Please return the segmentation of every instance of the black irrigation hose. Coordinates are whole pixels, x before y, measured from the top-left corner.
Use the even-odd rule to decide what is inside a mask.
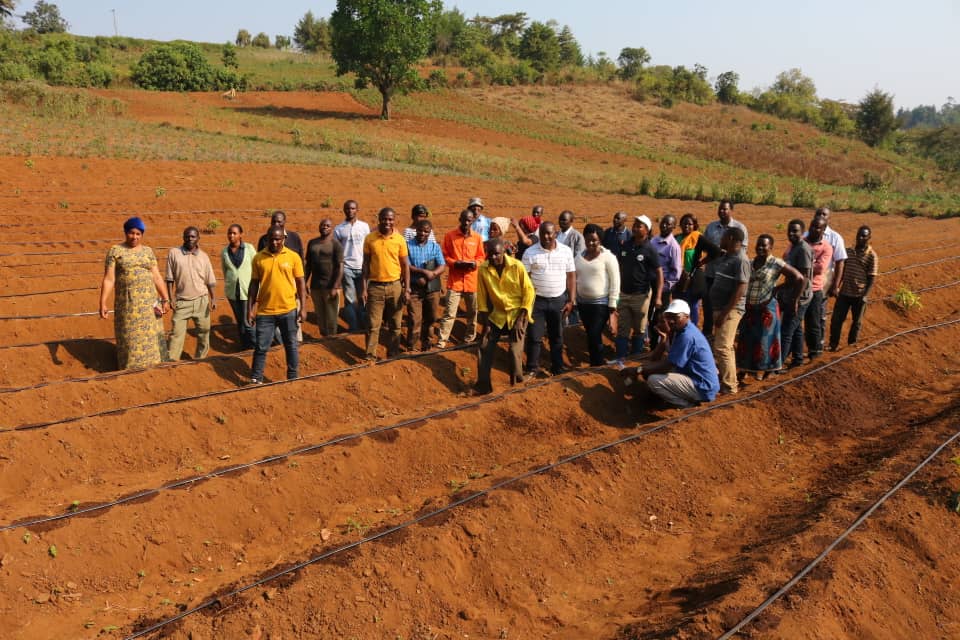
[[[924,247],[917,249],[906,250],[882,256],[885,260],[892,258],[915,253],[927,252],[942,249],[947,249],[953,247],[960,246],[958,243],[952,243],[948,244],[941,244],[933,246]]]
[[[332,376],[370,366],[370,362],[362,362],[357,364],[300,376],[294,380],[282,380],[256,385],[249,385],[237,388],[222,389],[191,396],[185,396],[106,410],[99,412],[50,421],[27,424],[11,427],[0,428],[0,434],[24,431],[42,430],[55,426],[77,422],[82,420],[122,414],[131,411],[172,404],[177,404],[210,397],[215,397],[259,389],[275,385]],[[446,348],[442,350],[408,353],[378,360],[373,364],[377,366],[399,360],[415,359],[441,353],[466,349],[476,344],[474,343],[465,343],[460,345]]]
[[[287,568],[277,571],[254,582],[208,600],[194,607],[130,634],[125,640],[135,640],[219,603],[223,600],[235,597],[283,576],[295,573],[304,568],[343,552],[380,539],[424,521],[455,509],[493,492],[589,456],[642,438],[694,417],[720,409],[754,400],[834,366],[854,356],[877,347],[899,337],[953,325],[960,323],[960,318],[931,325],[910,329],[890,335],[876,342],[844,355],[800,375],[750,395],[729,400],[691,411],[644,430],[545,464],[516,476],[505,479],[432,511],[420,515],[380,532],[334,548]],[[571,378],[570,374],[544,381],[538,385],[548,384],[552,381]],[[589,369],[576,373],[582,376]],[[507,393],[522,392],[522,388]]]
[[[59,290],[35,292],[12,294],[8,294],[0,295],[0,299],[11,299],[28,297],[46,295],[50,295],[66,293],[71,293],[83,291],[99,290],[100,287],[85,287],[83,288],[65,289]]]
[[[112,508],[126,503],[133,502],[167,491],[181,488],[255,467],[289,458],[303,455],[346,442],[357,440],[382,433],[401,429],[410,425],[445,416],[493,402],[513,394],[520,393],[552,383],[556,378],[551,378],[521,387],[516,387],[500,393],[488,395],[476,400],[421,416],[406,419],[392,424],[374,428],[360,432],[338,436],[322,442],[294,449],[284,453],[271,455],[251,462],[234,465],[204,474],[183,479],[155,488],[147,489],[112,501],[90,505],[60,514],[11,523],[0,526],[0,532],[31,527]],[[564,375],[563,380],[584,376],[594,368],[589,368]],[[267,386],[279,383],[268,383],[262,386]]]
[[[949,261],[960,259],[960,255],[955,255],[923,263],[918,263],[897,268],[887,271],[878,273],[881,275],[889,275],[903,271],[909,270],[922,267],[929,266]]]
[[[861,526],[876,510],[905,485],[924,467],[932,461],[947,447],[960,437],[960,430],[941,444],[888,491],[867,509],[842,533],[835,539],[819,554],[771,596],[734,626],[721,636],[718,640],[728,640],[738,633],[770,606],[788,592],[818,565],[840,544],[855,530]]]

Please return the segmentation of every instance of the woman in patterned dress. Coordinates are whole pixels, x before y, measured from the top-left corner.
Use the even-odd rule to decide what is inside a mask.
[[[105,263],[105,271],[101,288],[99,311],[101,318],[106,319],[109,312],[108,304],[111,293],[116,292],[114,303],[114,324],[117,348],[118,365],[120,369],[144,368],[158,364],[162,361],[163,326],[161,317],[167,310],[166,287],[153,250],[140,243],[146,227],[140,218],[134,217],[127,220],[124,225],[125,241],[112,247],[108,252]]]
[[[781,275],[785,276],[799,296],[805,279],[797,270],[772,254],[774,242],[772,236],[764,234],[757,237],[756,256],[751,263],[751,274],[747,289],[745,313],[740,324],[740,338],[737,345],[737,366],[739,370],[756,372],[758,379],[762,379],[766,372],[779,370],[783,364],[780,349],[780,312],[776,295],[778,281]]]

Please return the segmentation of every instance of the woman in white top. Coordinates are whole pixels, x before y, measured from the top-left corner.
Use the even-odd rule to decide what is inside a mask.
[[[586,331],[591,366],[604,365],[602,335],[605,326],[609,326],[613,334],[617,332],[617,307],[620,289],[619,266],[616,257],[601,245],[603,229],[595,224],[587,224],[583,231],[586,249],[575,257],[577,285],[577,304],[581,321]]]

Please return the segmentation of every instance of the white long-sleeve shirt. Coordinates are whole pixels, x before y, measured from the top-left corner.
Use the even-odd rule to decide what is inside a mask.
[[[599,256],[592,260],[586,260],[581,253],[576,254],[575,263],[577,278],[577,293],[578,301],[588,304],[605,304],[609,307],[615,308],[618,304],[620,292],[620,281],[619,264],[614,254],[604,247]]]

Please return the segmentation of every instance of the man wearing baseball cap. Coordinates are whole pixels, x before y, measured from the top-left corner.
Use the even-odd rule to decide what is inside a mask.
[[[661,333],[662,341],[649,360],[640,366],[622,369],[621,373],[629,382],[642,377],[651,391],[670,405],[683,408],[714,400],[720,388],[717,370],[710,346],[696,325],[689,322],[690,309],[687,302],[678,299],[671,302],[664,313],[664,320],[669,329],[669,334]],[[669,352],[666,346],[669,340]]]
[[[473,197],[469,199],[467,209],[473,212],[475,218],[471,226],[472,230],[478,234],[481,238],[482,242],[486,242],[489,238],[489,232],[491,219],[481,213],[485,207],[480,197]]]
[[[622,360],[631,353],[641,353],[645,348],[644,340],[647,328],[649,308],[652,300],[657,309],[661,307],[661,294],[663,287],[663,274],[658,253],[649,240],[651,221],[647,216],[642,215],[634,218],[632,229],[632,238],[623,245],[617,257],[620,265],[621,283],[621,293],[617,311],[619,319],[617,335],[615,339],[617,360]]]

